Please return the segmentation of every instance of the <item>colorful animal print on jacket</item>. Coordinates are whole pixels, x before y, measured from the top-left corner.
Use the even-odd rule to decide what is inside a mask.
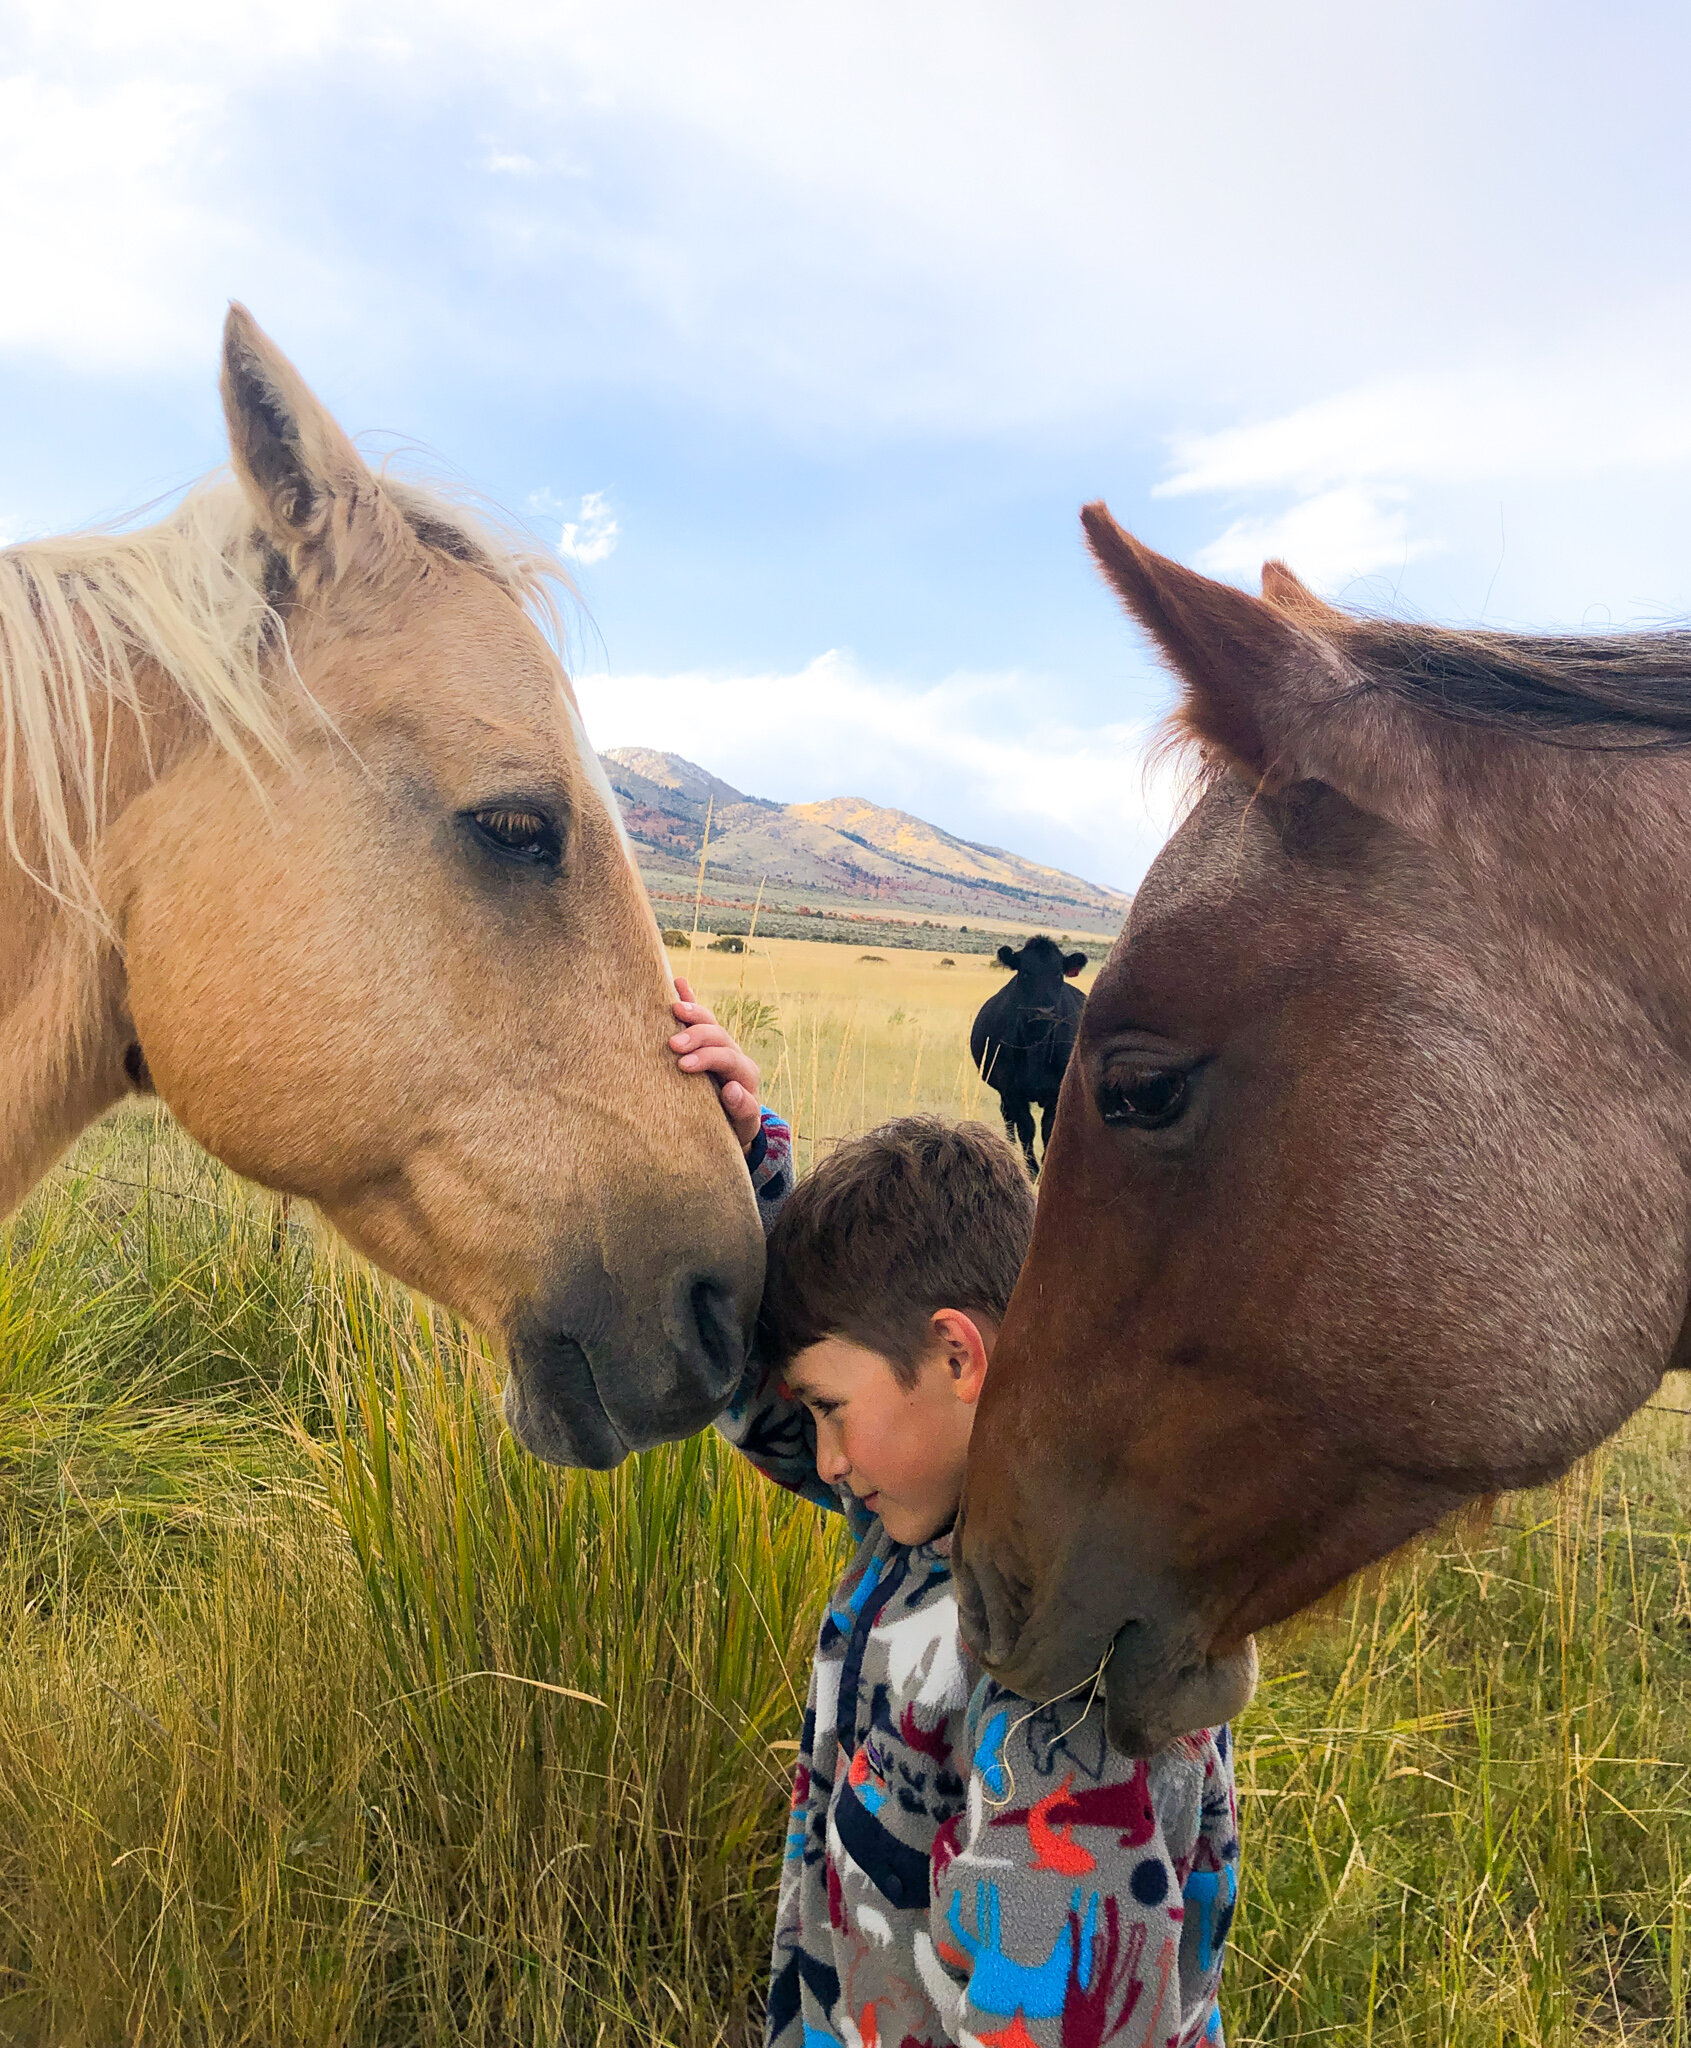
[[[767,2030],[769,2048],[1104,2048],[1191,2048],[1223,2039],[1216,1994],[1235,1899],[1238,1849],[1230,1737],[1226,1727],[1181,1740],[1147,1763],[1121,1758],[1105,1744],[1102,1708],[1077,1697],[1036,1708],[981,1676],[959,1635],[947,1536],[902,1546],[853,1497],[842,1498],[817,1475],[809,1413],[755,1367],[718,1428],[765,1473],[823,1507],[847,1513],[861,1542],[821,1624],[805,1716],[777,1912]],[[790,1138],[768,1111],[751,1163],[762,1213],[770,1224],[791,1186]]]

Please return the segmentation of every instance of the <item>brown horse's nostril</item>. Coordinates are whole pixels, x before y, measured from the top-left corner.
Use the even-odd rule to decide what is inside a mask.
[[[984,1601],[974,1572],[955,1552],[956,1537],[954,1533],[953,1576],[958,1605],[960,1624],[966,1641],[979,1652],[986,1644],[990,1635]]]
[[[954,1579],[962,1629],[967,1642],[990,1668],[1001,1668],[1013,1652],[1021,1634],[1024,1619],[1023,1608],[989,1558],[981,1558],[977,1564],[954,1560]]]

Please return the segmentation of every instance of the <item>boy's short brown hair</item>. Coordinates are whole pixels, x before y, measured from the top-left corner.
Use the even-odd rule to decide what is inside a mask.
[[[766,1284],[758,1323],[762,1356],[782,1368],[807,1347],[834,1336],[885,1356],[902,1385],[913,1384],[932,1340],[929,1319],[938,1308],[973,1309],[1001,1322],[1031,1235],[1035,1199],[1021,1164],[1004,1140],[980,1123],[952,1123],[928,1114],[892,1121],[838,1148],[802,1181],[788,1200],[769,1239]]]

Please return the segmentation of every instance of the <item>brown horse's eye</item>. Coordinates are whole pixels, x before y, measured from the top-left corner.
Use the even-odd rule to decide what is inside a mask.
[[[1097,1106],[1106,1125],[1146,1130],[1162,1129],[1176,1122],[1187,1107],[1190,1089],[1190,1071],[1182,1068],[1163,1068],[1108,1075],[1099,1086]]]
[[[469,820],[479,838],[494,851],[505,857],[537,865],[556,867],[561,859],[561,837],[553,821],[541,812],[512,807],[488,807],[468,813]]]

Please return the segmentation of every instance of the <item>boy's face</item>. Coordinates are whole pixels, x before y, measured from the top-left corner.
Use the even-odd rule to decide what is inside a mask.
[[[961,1494],[970,1432],[996,1329],[986,1317],[943,1309],[931,1318],[932,1339],[912,1386],[901,1385],[887,1357],[842,1338],[830,1337],[796,1354],[784,1375],[787,1386],[808,1408],[816,1423],[818,1471],[827,1483],[848,1486],[881,1521],[895,1541],[918,1544],[940,1534],[955,1518]]]

